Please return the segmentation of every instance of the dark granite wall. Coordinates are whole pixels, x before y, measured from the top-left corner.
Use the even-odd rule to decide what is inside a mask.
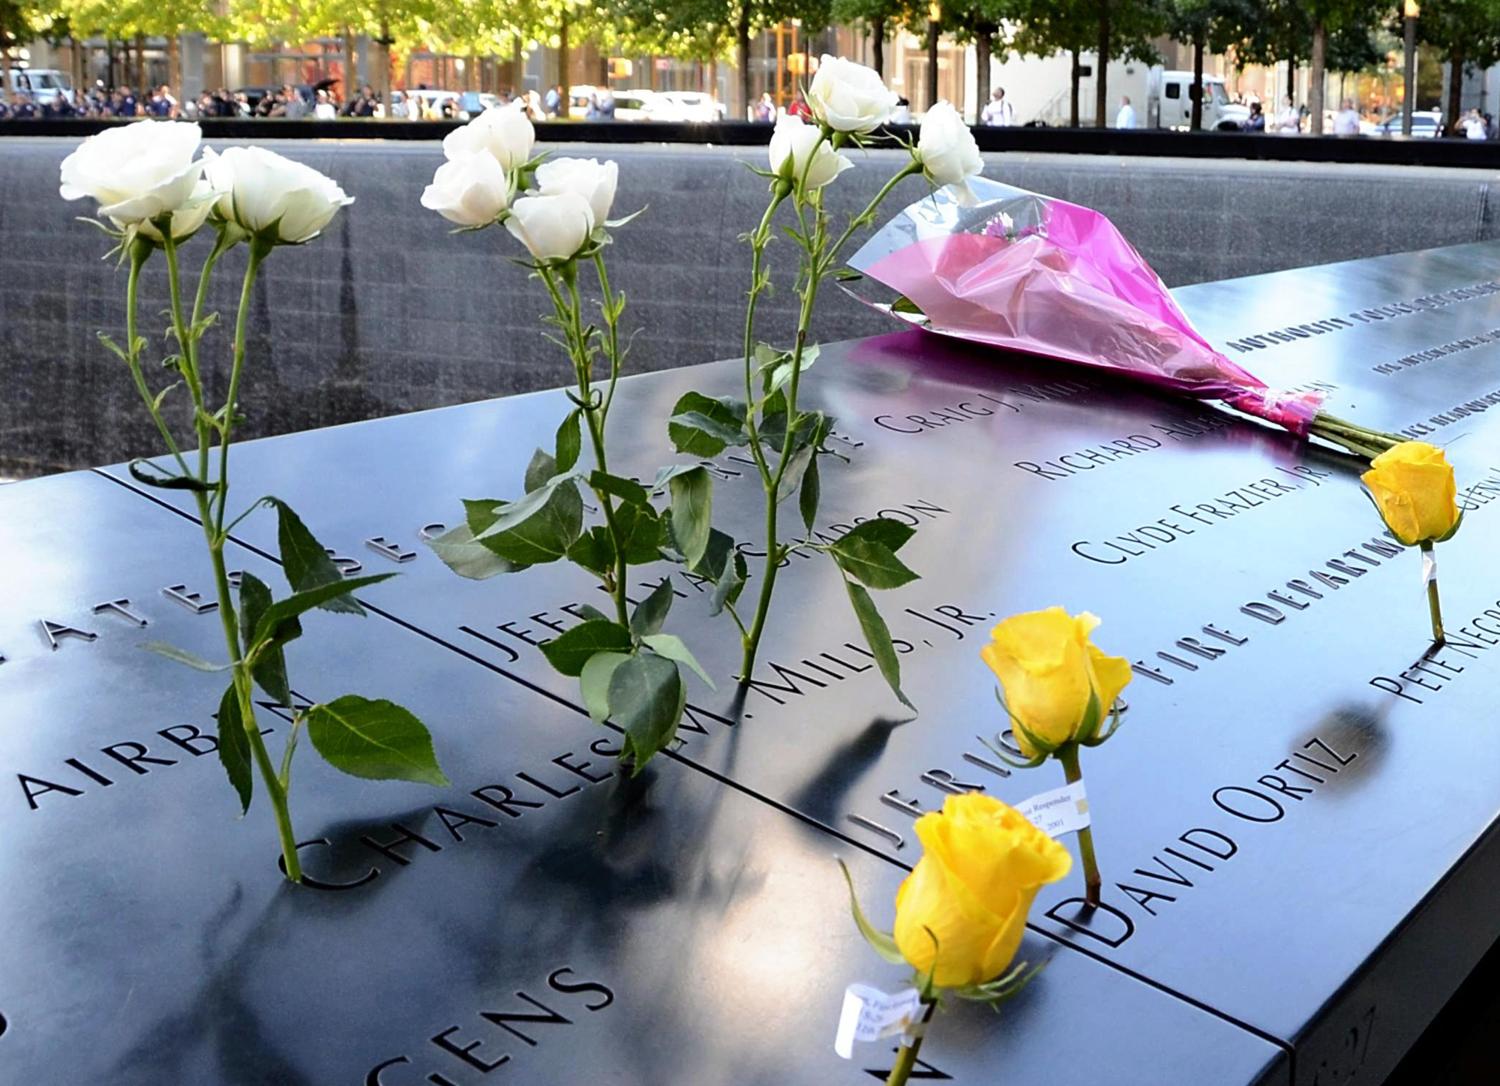
[[[256,289],[253,353],[241,401],[248,407],[247,436],[284,432],[555,386],[570,376],[559,350],[540,335],[541,289],[507,258],[519,250],[502,231],[456,236],[417,200],[442,156],[437,144],[268,141],[269,145],[332,175],[357,199],[322,239],[303,250],[281,250],[270,260]],[[1071,156],[991,155],[985,174],[1092,206],[1110,215],[1171,285],[1495,237],[1490,201],[1495,176],[1480,171]],[[95,340],[100,328],[122,339],[123,271],[100,259],[108,239],[72,219],[94,209],[57,197],[57,167],[74,140],[0,138],[0,475],[41,473],[151,453],[159,445],[121,367]],[[646,213],[620,231],[610,257],[615,285],[631,298],[626,321],[641,329],[630,359],[631,370],[661,370],[736,353],[747,270],[742,235],[764,207],[764,182],[744,166],[763,162],[763,150],[681,146],[570,146],[563,153],[614,157],[621,163],[620,212],[648,204]],[[829,287],[819,315],[818,337],[836,339],[886,330],[887,321]],[[205,345],[218,384],[224,379],[226,346],[244,254],[223,261],[212,297],[224,320]],[[898,160],[886,151],[872,155],[830,190],[831,204],[844,213],[870,197]],[[761,338],[785,340],[795,318],[788,280],[779,275],[782,288],[762,305]],[[160,347],[165,287],[157,276],[143,292],[143,325]],[[909,180],[891,204],[921,197],[921,181]],[[772,260],[793,261],[793,242],[774,244]]]

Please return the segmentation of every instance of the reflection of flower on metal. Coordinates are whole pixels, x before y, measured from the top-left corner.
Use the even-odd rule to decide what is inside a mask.
[[[1211,346],[1197,333],[1154,271],[1104,215],[1090,209],[977,177],[972,184],[977,200],[966,207],[942,190],[905,209],[870,239],[850,261],[851,266],[902,295],[892,313],[943,335],[1126,374],[1161,388],[1197,398],[1217,400],[1305,436],[1321,405],[1321,394],[1276,392]]]

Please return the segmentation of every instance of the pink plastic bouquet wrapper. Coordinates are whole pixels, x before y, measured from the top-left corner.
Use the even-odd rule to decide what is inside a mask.
[[[850,266],[904,296],[920,310],[920,315],[891,311],[939,334],[1117,372],[1187,396],[1220,401],[1305,437],[1323,399],[1319,393],[1277,393],[1215,349],[1196,332],[1157,275],[1105,216],[1077,205],[980,178],[971,181],[974,201],[963,202],[945,188],[904,209],[853,256]]]

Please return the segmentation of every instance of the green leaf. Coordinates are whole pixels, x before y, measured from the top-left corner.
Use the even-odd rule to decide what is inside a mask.
[[[650,504],[650,496],[645,487],[635,480],[600,471],[596,469],[588,476],[588,483],[595,490],[615,497],[629,504],[639,506]]]
[[[866,642],[874,657],[880,672],[903,705],[915,712],[915,707],[900,688],[900,664],[887,626],[866,589],[852,581],[846,579],[845,585]]]
[[[799,497],[799,508],[806,530],[811,533],[815,524],[820,498],[820,480],[818,463],[815,456],[806,468]]]
[[[613,719],[626,733],[637,771],[674,737],[685,704],[686,692],[676,662],[658,654],[633,654],[615,667],[610,678],[608,703]]]
[[[250,638],[266,612],[274,605],[270,588],[249,572],[242,572],[240,590],[240,627],[245,650],[248,654],[256,648]],[[290,706],[292,699],[287,676],[284,652],[279,644],[266,645],[257,655],[251,674],[258,685],[281,706]]]
[[[674,600],[674,592],[669,579],[663,579],[661,583],[637,606],[630,619],[630,631],[638,637],[657,633],[662,627]]]
[[[859,902],[850,871],[842,859],[837,859],[848,886],[852,913],[858,929],[867,942],[881,958],[893,964],[904,964],[904,958],[892,935],[880,931],[873,926],[866,916]]]
[[[527,467],[524,478],[524,489],[529,493],[538,489],[543,486],[558,473],[558,466],[554,458],[538,447],[534,453]]]
[[[383,573],[342,580],[336,583],[326,584],[298,593],[274,603],[268,608],[255,627],[252,644],[257,645],[268,641],[279,644],[295,639],[301,632],[297,617],[309,610],[324,606],[330,600],[393,577],[395,573]]]
[[[233,665],[227,664],[215,664],[189,651],[162,641],[150,641],[140,646],[142,648],[199,671],[212,673],[226,671]]]
[[[491,527],[499,517],[501,512],[508,503],[497,499],[463,499],[461,503],[465,506],[466,522],[472,534],[476,537]]]
[[[128,472],[133,478],[145,485],[155,488],[174,490],[185,490],[203,493],[212,492],[217,488],[213,485],[204,483],[190,476],[169,474],[151,461],[143,459],[131,460],[127,465]]]
[[[726,607],[735,605],[742,592],[748,579],[748,564],[743,554],[736,549],[722,576],[716,581],[715,590],[711,599],[709,614],[717,617]]]
[[[557,476],[542,487],[501,510],[500,514],[484,531],[476,533],[476,539],[507,561],[520,565],[535,565],[554,561],[565,556],[582,533],[583,507],[575,477]]]
[[[616,510],[615,521],[621,537],[627,563],[631,565],[644,565],[661,559],[661,549],[665,541],[666,523],[652,506],[623,505]]]
[[[250,743],[240,711],[240,703],[235,685],[232,682],[222,697],[217,717],[218,731],[218,756],[232,785],[239,796],[243,813],[247,812],[253,795],[253,780]]]
[[[580,424],[581,410],[576,408],[568,414],[556,432],[554,457],[557,471],[569,473],[576,465],[581,452],[581,428]]]
[[[428,729],[408,710],[387,700],[347,695],[326,704],[313,705],[307,712],[308,737],[325,760],[344,773],[368,779],[397,779],[446,787],[450,783],[438,764]]]
[[[669,483],[671,495],[671,520],[674,537],[689,567],[695,565],[701,560],[708,544],[711,526],[712,480],[706,468],[701,466],[672,477]]]
[[[728,447],[744,445],[748,439],[745,430],[747,408],[742,402],[727,398],[716,400],[697,392],[688,392],[682,396],[673,408],[673,414],[668,423],[669,436],[678,452],[701,457],[716,457]]]
[[[915,534],[915,528],[890,518],[879,517],[874,519],[861,522],[843,536],[842,539],[854,539],[882,544],[893,552],[899,551]]]
[[[583,533],[568,550],[567,555],[568,560],[597,575],[602,575],[612,569],[614,564],[614,547],[613,540],[606,526],[598,525]]]
[[[854,537],[851,533],[842,537],[829,547],[829,553],[844,572],[872,588],[887,589],[898,587],[917,579],[918,575],[905,566],[890,547],[863,537]]]
[[[292,588],[299,593],[343,580],[343,575],[324,548],[292,509],[284,502],[274,497],[267,497],[264,501],[276,508],[278,515],[278,545],[285,575]],[[319,606],[331,611],[362,615],[364,609],[347,593],[337,593],[327,597]]]
[[[642,643],[659,655],[688,667],[701,678],[710,689],[715,690],[716,686],[681,639],[675,635],[658,633],[641,636]]]
[[[481,580],[504,573],[515,572],[528,567],[506,560],[477,540],[468,524],[456,527],[433,539],[427,540],[427,545],[453,572],[470,579]]]
[[[542,653],[560,674],[579,677],[589,658],[600,652],[628,652],[633,644],[630,631],[619,623],[607,620],[591,619],[571,628],[540,646]]]
[[[777,504],[784,501],[797,491],[807,470],[811,465],[816,454],[815,446],[804,444],[791,453],[782,472],[776,495]]]
[[[769,371],[766,376],[764,387],[767,393],[773,392],[789,384],[794,369],[791,353],[787,351],[765,368]],[[800,369],[804,373],[815,363],[821,349],[815,344],[804,348],[802,355]]]
[[[610,716],[609,691],[613,674],[620,665],[630,658],[629,654],[614,652],[600,652],[589,658],[580,675],[580,685],[583,702],[591,718],[597,723],[602,723]]]

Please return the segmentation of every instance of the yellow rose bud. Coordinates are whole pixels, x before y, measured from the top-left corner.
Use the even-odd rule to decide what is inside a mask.
[[[1054,748],[1078,737],[1085,724],[1096,729],[1132,676],[1128,660],[1103,654],[1088,638],[1100,620],[1086,612],[1072,618],[1059,606],[1009,617],[992,629],[992,640],[980,653],[998,678],[1009,713],[1023,726],[1014,728],[1018,745],[1028,758],[1039,754],[1025,733]],[[1089,720],[1093,694],[1098,698],[1097,715]]]
[[[1067,876],[1072,864],[1071,854],[1008,805],[978,792],[948,797],[941,812],[924,813],[914,826],[925,853],[897,892],[894,937],[900,952],[924,979],[930,971],[937,987],[964,987],[988,982],[1006,973],[1019,946],[1030,908],[1039,887]]]
[[[1400,542],[1408,546],[1430,541],[1440,541],[1451,535],[1457,525],[1460,513],[1456,503],[1456,483],[1453,469],[1441,449],[1424,442],[1406,441],[1392,447],[1375,458],[1370,469],[1361,476],[1387,526]]]

